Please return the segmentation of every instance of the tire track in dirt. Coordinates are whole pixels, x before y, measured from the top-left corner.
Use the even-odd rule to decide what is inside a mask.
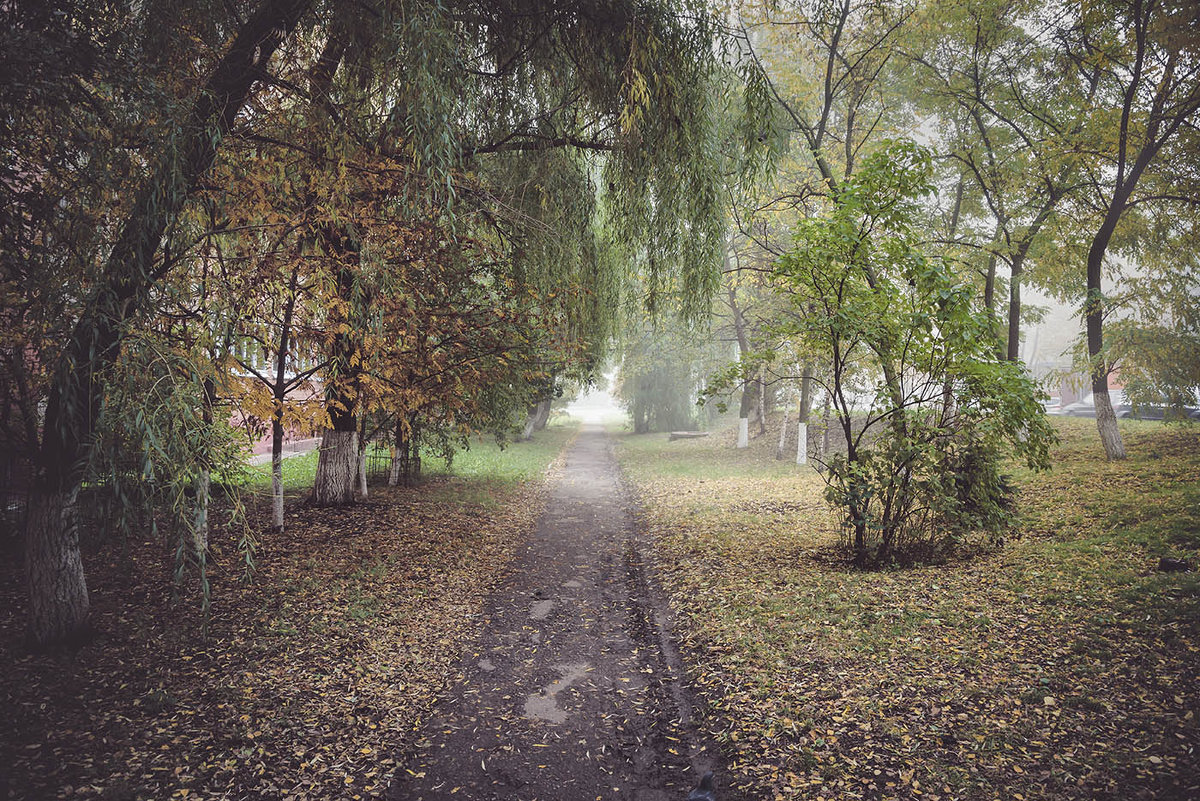
[[[647,580],[629,499],[623,490],[609,441],[600,427],[586,427],[566,454],[565,465],[552,486],[547,507],[507,580],[491,599],[479,641],[462,663],[459,674],[415,738],[415,747],[403,757],[387,797],[392,801],[670,801],[683,798],[715,758],[692,729],[689,704],[670,636],[668,614]]]

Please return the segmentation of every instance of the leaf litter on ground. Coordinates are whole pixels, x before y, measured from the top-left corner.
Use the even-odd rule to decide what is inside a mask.
[[[544,481],[493,481],[438,477],[417,488],[372,488],[370,499],[345,509],[292,508],[284,533],[262,533],[254,581],[242,582],[229,532],[214,531],[210,635],[201,637],[200,604],[193,591],[180,594],[171,581],[170,559],[160,542],[131,543],[127,554],[89,553],[88,565],[97,638],[72,654],[32,655],[20,645],[23,603],[16,559],[9,560],[0,623],[5,670],[0,683],[5,722],[0,740],[0,798],[201,799],[356,799],[381,797],[402,754],[474,636],[485,601],[545,503]],[[270,518],[262,508],[251,522],[265,532]],[[554,453],[570,436],[558,431]]]
[[[693,690],[701,700],[701,721],[727,752],[733,783],[749,798],[1089,799],[1106,797],[1176,799],[1200,797],[1200,585],[1195,574],[1153,572],[1161,553],[1196,557],[1200,546],[1200,432],[1195,428],[1133,422],[1125,431],[1131,458],[1120,464],[1105,463],[1090,421],[1061,421],[1055,471],[1033,475],[1014,469],[1021,487],[1024,537],[943,565],[874,572],[851,571],[838,557],[836,522],[821,500],[823,485],[815,471],[770,459],[777,433],[763,437],[748,451],[733,451],[731,436],[669,443],[663,438],[623,436],[618,453],[642,503],[645,524],[655,539],[658,571],[674,608]]]

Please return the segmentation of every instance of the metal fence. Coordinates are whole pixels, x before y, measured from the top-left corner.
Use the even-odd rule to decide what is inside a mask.
[[[368,447],[366,455],[366,471],[368,484],[376,484],[387,483],[390,475],[392,457],[390,451],[373,444]]]

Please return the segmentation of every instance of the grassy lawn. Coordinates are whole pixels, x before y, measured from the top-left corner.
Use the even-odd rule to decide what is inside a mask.
[[[1196,557],[1200,546],[1200,428],[1131,421],[1121,424],[1131,458],[1117,465],[1105,462],[1092,421],[1060,419],[1054,471],[1038,475],[1015,471],[1022,490],[1023,536],[969,561],[916,569],[863,573],[847,569],[836,555],[838,532],[821,498],[824,484],[812,469],[772,460],[777,433],[769,433],[741,452],[732,449],[732,434],[669,443],[664,435],[620,435],[618,452],[627,476],[640,492],[646,524],[657,542],[658,571],[674,609],[703,720],[730,757],[731,779],[750,798],[944,798],[985,799],[1200,798],[1200,585],[1195,574],[1156,573],[1160,555]]]
[[[210,566],[212,613],[204,635],[194,577],[181,588],[172,581],[173,548],[147,532],[145,540],[85,554],[97,638],[76,653],[32,654],[22,644],[25,600],[18,559],[0,560],[0,695],[6,722],[0,729],[0,798],[39,799],[345,799],[382,798],[401,753],[453,673],[476,631],[486,597],[502,578],[514,553],[544,506],[544,473],[577,429],[563,424],[501,451],[482,444],[455,461],[455,474],[437,474],[415,488],[373,487],[369,498],[345,509],[314,509],[289,496],[285,531],[269,531],[269,506],[249,500],[250,527],[258,538],[257,569],[251,582],[244,581],[234,545],[245,529],[223,525],[223,514],[215,510]],[[307,492],[316,456],[285,459],[285,479],[295,492]]]
[[[472,440],[468,449],[457,453],[449,466],[440,456],[427,453],[422,454],[423,476],[427,479],[458,479],[459,485],[464,481],[482,484],[494,489],[538,478],[578,430],[578,422],[569,418],[559,418],[529,442],[510,442],[501,448],[492,437],[477,437]],[[318,454],[315,450],[302,455],[288,457],[283,460],[283,484],[286,495],[310,492],[315,476]],[[271,481],[271,464],[247,466],[246,489],[256,495],[269,496]],[[377,452],[384,453],[387,449],[379,448]]]

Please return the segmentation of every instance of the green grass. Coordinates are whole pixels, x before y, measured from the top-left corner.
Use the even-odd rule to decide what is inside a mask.
[[[440,457],[429,455],[423,456],[423,471],[426,476],[452,476],[483,479],[510,483],[529,480],[540,476],[558,456],[564,446],[578,431],[579,423],[567,417],[548,426],[544,431],[536,433],[531,442],[509,442],[502,448],[490,437],[477,438],[471,442],[469,450],[456,453],[449,468]]]
[[[500,447],[491,436],[472,439],[469,449],[456,453],[450,466],[439,456],[427,453],[422,456],[423,476],[427,478],[454,477],[508,485],[533,479],[542,474],[578,430],[579,422],[569,418],[561,418],[537,433],[531,442],[512,442]],[[315,451],[286,458],[282,461],[284,490],[287,495],[308,492],[314,481],[319,453]],[[268,494],[271,486],[271,467],[270,463],[247,467],[246,489],[258,494]]]
[[[1200,647],[1200,583],[1194,574],[1160,574],[1154,569],[1161,554],[1196,558],[1200,532],[1200,427],[1122,420],[1129,458],[1117,464],[1105,461],[1092,420],[1055,419],[1061,441],[1053,450],[1054,470],[1036,475],[1013,467],[1021,492],[1021,537],[953,564],[871,572],[852,571],[837,554],[838,532],[816,471],[773,460],[776,430],[739,452],[732,448],[732,431],[672,444],[664,435],[618,436],[623,469],[640,491],[660,577],[675,609],[693,687],[701,701],[701,719],[726,751],[732,781],[754,798],[894,796],[915,797],[914,789],[948,798],[1086,798],[1118,795],[1121,788],[1140,787],[1139,798],[1187,797],[1199,760],[1185,745],[1196,740],[1200,685],[1193,666]]]
[[[315,450],[301,455],[285,457],[282,461],[282,478],[284,493],[289,494],[311,490],[315,477],[318,458],[318,454]],[[254,492],[269,493],[271,486],[271,463],[246,467],[248,478],[246,488]]]
[[[708,437],[670,441],[668,433],[634,434],[619,426],[608,426],[609,433],[617,440],[619,449],[628,456],[622,462],[633,471],[645,471],[646,476],[710,479],[741,477],[781,477],[812,473],[812,467],[795,465],[795,450],[789,450],[785,458],[777,461],[773,457],[777,434],[756,438],[747,449],[734,449],[732,431],[714,431]]]

